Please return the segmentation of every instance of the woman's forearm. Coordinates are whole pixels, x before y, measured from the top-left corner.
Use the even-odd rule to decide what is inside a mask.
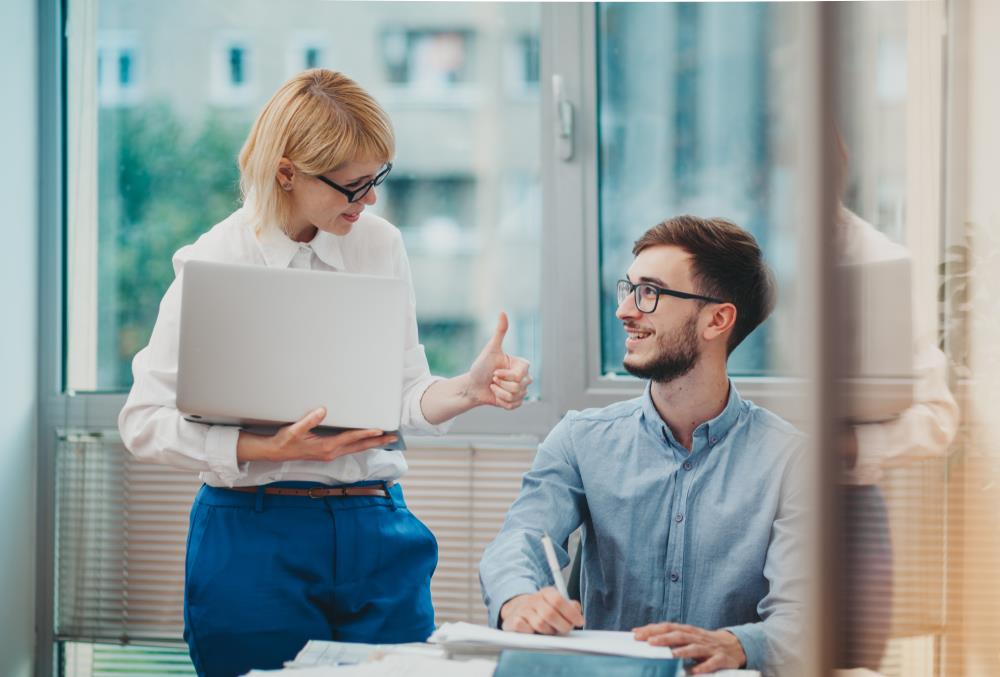
[[[445,422],[481,404],[474,396],[470,377],[468,373],[448,379],[436,381],[423,393],[420,403],[422,413],[427,422],[433,425],[437,425]]]

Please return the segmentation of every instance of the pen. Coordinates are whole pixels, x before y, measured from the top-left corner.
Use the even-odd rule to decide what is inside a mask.
[[[562,576],[553,544],[548,534],[543,534],[541,540],[552,576],[557,590],[564,598],[569,599],[569,594]]]

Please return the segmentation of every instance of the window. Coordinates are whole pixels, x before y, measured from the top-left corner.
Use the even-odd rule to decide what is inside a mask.
[[[104,107],[126,106],[135,104],[140,100],[141,92],[138,57],[139,51],[135,35],[129,32],[108,31],[99,34],[96,73],[100,105]]]
[[[615,285],[631,263],[631,245],[643,231],[672,215],[688,213],[704,216],[724,216],[751,231],[759,241],[787,299],[797,272],[794,265],[794,217],[788,210],[793,201],[795,166],[778,151],[793,138],[794,127],[779,104],[785,93],[777,87],[781,77],[773,70],[789,47],[778,28],[783,10],[780,4],[622,4],[600,4],[598,11],[598,104],[600,205],[602,369],[605,374],[622,374],[622,326],[616,315]],[[779,303],[776,316],[746,339],[730,358],[730,372],[736,375],[760,375],[787,372],[794,349],[789,335],[774,330],[791,304]]]
[[[331,66],[327,37],[323,32],[315,31],[296,31],[289,42],[286,59],[286,67],[287,75],[290,76],[303,70]]]
[[[486,100],[462,108],[410,107],[385,94],[397,85],[453,87],[472,80],[472,34],[487,29],[498,10],[523,36],[538,32],[538,6],[402,4],[351,5],[313,1],[268,21],[273,35],[288,33],[288,41],[257,40],[249,28],[223,20],[211,6],[192,3],[183,16],[165,6],[136,15],[121,0],[101,0],[100,31],[128,32],[136,44],[146,44],[150,63],[169,63],[177,57],[170,45],[151,38],[170,26],[200,25],[213,37],[208,51],[190,50],[176,67],[158,71],[149,84],[159,95],[127,110],[108,112],[92,130],[95,153],[79,152],[81,144],[71,144],[69,158],[74,176],[95,177],[80,187],[70,212],[71,273],[78,282],[70,289],[67,386],[73,391],[125,391],[131,386],[131,357],[147,342],[161,296],[173,278],[171,255],[238,207],[236,156],[257,111],[286,76],[264,65],[284,59],[292,73],[325,62],[330,44],[339,45],[337,67],[352,76],[386,106],[398,134],[396,166],[374,209],[403,230],[414,273],[420,326],[428,342],[439,335],[431,367],[444,376],[456,374],[493,332],[498,310],[517,307],[519,320],[534,328],[538,311],[539,262],[503,244],[505,223],[514,216],[527,225],[518,246],[539,247],[541,201],[536,198],[510,205],[501,202],[506,172],[517,172],[538,188],[540,161],[539,97],[501,102],[498,109]],[[536,335],[535,330],[514,327],[506,347],[537,363],[539,344],[518,339]],[[426,13],[459,21],[461,29],[433,30],[404,27]],[[532,263],[520,270],[518,289],[497,282],[505,256]],[[389,72],[368,58],[372,45],[400,51]],[[499,73],[504,56],[502,43],[494,43],[478,57]],[[212,75],[209,96],[198,91],[206,68]],[[246,6],[247,17],[267,10],[264,0]],[[304,20],[327,29],[301,31]]]
[[[453,251],[464,246],[456,239],[461,232],[476,232],[475,212],[476,186],[475,177],[470,175],[440,175],[428,177],[390,175],[385,189],[387,218],[402,229],[408,246],[435,248],[439,246],[446,251]],[[424,246],[424,238],[435,240]],[[451,238],[445,234],[450,232],[455,235]]]
[[[508,45],[507,58],[505,65],[505,78],[511,93],[515,95],[536,92],[539,85],[540,77],[540,44],[538,36],[529,34],[515,36]]]
[[[254,72],[255,65],[249,37],[238,32],[224,31],[216,38],[212,63],[210,64],[212,101],[217,105],[226,107],[237,106],[241,107],[249,105],[257,94]]]
[[[228,80],[230,85],[234,88],[238,88],[245,85],[246,48],[241,45],[230,45],[227,50],[228,62]]]
[[[382,36],[382,53],[386,69],[386,79],[392,84],[405,86],[418,92],[431,94],[445,92],[471,81],[473,76],[472,31],[465,29],[434,30],[397,28],[388,30]]]

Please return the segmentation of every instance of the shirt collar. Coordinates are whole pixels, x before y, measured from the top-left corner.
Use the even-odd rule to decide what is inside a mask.
[[[257,230],[256,238],[268,267],[288,268],[293,258],[302,246],[310,247],[318,258],[334,270],[342,271],[345,269],[341,243],[342,238],[319,230],[313,240],[307,243],[299,243],[292,240],[278,227],[262,227]]]
[[[723,438],[736,423],[744,406],[745,402],[739,393],[733,381],[729,378],[729,393],[727,403],[723,410],[714,418],[697,426],[694,432],[695,439],[704,429],[704,436],[713,444]],[[678,444],[672,432],[662,419],[656,409],[651,396],[651,381],[646,384],[642,400],[642,411],[647,427],[658,436],[666,436],[671,443]]]
[[[310,244],[318,257],[327,265],[336,270],[341,271],[345,270],[344,260],[342,250],[342,244],[346,236],[340,236],[331,234],[323,231],[319,231]]]

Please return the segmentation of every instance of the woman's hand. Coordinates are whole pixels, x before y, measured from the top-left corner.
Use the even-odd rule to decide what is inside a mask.
[[[501,346],[508,327],[508,320],[505,313],[500,313],[495,333],[471,366],[468,372],[459,376],[434,382],[425,390],[420,402],[421,410],[428,423],[435,425],[445,422],[477,406],[489,405],[511,410],[521,405],[532,381],[528,373],[530,365],[526,360],[506,354]]]
[[[311,432],[326,417],[326,410],[322,407],[313,411],[297,422],[280,428],[273,436],[254,435],[241,430],[237,444],[237,462],[266,460],[276,462],[297,460],[318,461],[330,461],[342,456],[384,446],[396,440],[396,436],[376,429],[359,429],[333,435],[317,435]]]
[[[471,366],[467,375],[467,386],[466,395],[474,405],[491,405],[511,410],[521,406],[532,380],[529,374],[529,363],[522,358],[510,356],[503,351],[502,343],[509,326],[507,315],[501,311],[494,335]]]

